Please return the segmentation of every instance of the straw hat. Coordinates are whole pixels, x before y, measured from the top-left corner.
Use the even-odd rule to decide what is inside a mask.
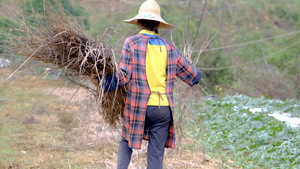
[[[168,23],[163,20],[161,16],[160,8],[158,4],[155,0],[146,0],[140,7],[138,14],[133,18],[128,20],[124,20],[125,23],[128,23],[138,25],[137,22],[140,19],[148,20],[152,20],[160,22],[158,28],[172,28],[175,26],[173,25]]]

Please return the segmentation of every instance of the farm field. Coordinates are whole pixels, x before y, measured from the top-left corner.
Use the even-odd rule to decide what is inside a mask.
[[[12,80],[0,82],[0,143],[0,168],[79,168],[114,168],[116,164],[118,143],[120,136],[119,131],[108,127],[97,113],[96,108],[86,90],[66,85],[65,81],[61,79],[55,80],[46,79],[39,76],[23,76],[22,73],[17,75]],[[217,163],[207,159],[203,162],[203,157],[201,152],[185,149],[181,146],[193,142],[188,138],[182,138],[180,146],[174,150],[166,150],[165,161],[165,168],[207,168],[211,169],[218,168]],[[146,142],[144,142],[143,148],[139,151],[134,152],[132,163],[129,168],[140,168],[146,165]],[[1,80],[9,76],[12,70],[6,69],[0,69]]]
[[[160,29],[159,34],[173,42],[178,48],[203,74],[200,84],[190,87],[177,80],[174,88],[175,110],[176,145],[175,150],[165,149],[164,169],[223,169],[228,168],[237,169],[300,169],[300,163],[300,40],[300,0],[277,1],[271,0],[202,0],[156,0],[160,5],[163,18],[176,26],[172,29]],[[120,137],[120,125],[115,129],[108,126],[99,114],[92,94],[77,84],[94,89],[94,85],[81,77],[73,77],[55,66],[37,61],[30,61],[23,65],[27,58],[12,50],[13,46],[27,53],[32,41],[28,39],[27,43],[19,38],[38,33],[41,28],[51,28],[44,20],[47,16],[44,5],[43,0],[0,0],[0,169],[43,168],[66,168],[73,169],[116,168],[118,144]],[[66,25],[73,26],[74,30],[79,30],[89,38],[100,39],[111,48],[117,63],[120,56],[123,43],[126,37],[136,34],[140,29],[121,21],[135,16],[139,6],[145,0],[60,0],[62,9],[52,0],[46,0],[53,5],[54,11],[63,10],[66,14]],[[147,142],[143,141],[142,149],[133,153],[129,169],[143,169],[146,165]],[[57,34],[43,34],[49,39],[63,35],[63,29]],[[45,44],[43,40],[35,46],[39,49]],[[55,16],[53,21],[58,21]],[[32,51],[38,51],[33,47]]]
[[[37,76],[31,76],[17,77],[7,82],[1,81],[0,102],[1,117],[0,124],[1,143],[0,152],[0,168],[114,168],[116,163],[116,156],[118,145],[119,131],[111,128],[104,124],[97,112],[87,91],[66,85],[66,81],[61,79],[53,80],[47,79]],[[208,99],[194,100],[188,105],[190,114],[182,116],[181,108],[177,107],[177,123],[181,130],[175,150],[166,150],[165,161],[165,168],[234,168],[238,167],[245,168],[296,168],[300,166],[299,145],[300,129],[296,120],[291,128],[289,122],[283,122],[273,117],[273,113],[287,114],[295,119],[299,118],[300,103],[293,99],[284,101],[261,98],[253,98],[241,95],[235,95],[216,100]],[[146,143],[145,141],[142,150],[134,152],[131,168],[137,168],[145,166],[146,161]],[[13,71],[6,69],[1,69],[1,79]]]
[[[299,116],[300,108],[300,103],[295,99],[291,99],[283,101],[274,99],[267,99],[263,97],[257,98],[253,98],[242,95],[237,95],[226,97],[215,101],[211,100],[207,100],[203,103],[198,103],[196,111],[197,117],[201,119],[202,123],[201,127],[189,126],[196,130],[190,130],[188,135],[195,137],[200,134],[201,139],[201,143],[213,156],[224,160],[224,167],[259,168],[300,168],[300,162],[299,146],[300,140],[300,120]],[[229,159],[233,162],[231,163],[227,160]]]

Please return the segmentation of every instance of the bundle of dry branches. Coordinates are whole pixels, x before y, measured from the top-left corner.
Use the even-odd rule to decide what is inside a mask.
[[[65,13],[61,4],[57,2],[58,10],[53,7],[49,2],[45,2],[44,7],[45,12],[43,16],[33,12],[34,19],[29,20],[23,19],[18,20],[22,27],[17,30],[23,32],[21,36],[16,36],[10,41],[13,51],[23,56],[27,56],[28,57],[27,61],[32,60],[38,60],[53,65],[55,68],[62,69],[66,77],[76,84],[87,89],[92,92],[96,99],[98,104],[99,112],[104,116],[104,120],[112,126],[115,127],[121,117],[124,105],[124,97],[125,89],[121,88],[110,92],[105,92],[103,88],[105,81],[103,77],[107,77],[119,71],[113,51],[104,41],[104,36],[98,38],[94,38],[88,35],[84,29],[79,26],[75,21],[71,21]],[[90,86],[86,82],[93,77],[100,80],[99,88],[88,87]]]

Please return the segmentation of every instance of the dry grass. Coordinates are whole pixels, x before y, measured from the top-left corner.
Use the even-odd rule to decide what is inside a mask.
[[[251,65],[241,69],[236,69],[238,70],[235,74],[235,76],[238,80],[234,83],[232,87],[226,91],[228,94],[237,93],[247,95],[247,96],[258,97],[264,96],[268,98],[274,98],[278,99],[285,100],[289,98],[294,98],[299,99],[299,88],[300,78],[299,73],[296,75],[291,75],[278,72],[280,71],[276,67],[272,66],[267,67],[264,63],[259,63],[255,65]],[[241,62],[243,61],[238,61]]]
[[[121,88],[112,92],[105,92],[102,86],[105,84],[105,78],[118,73],[118,68],[114,54],[111,48],[105,42],[104,36],[97,38],[92,37],[74,21],[70,20],[64,12],[62,5],[56,0],[56,5],[60,8],[56,11],[51,3],[45,1],[44,8],[45,12],[43,15],[33,12],[30,20],[23,18],[17,20],[21,28],[13,30],[16,31],[21,32],[21,36],[11,36],[8,42],[10,45],[12,51],[28,58],[25,63],[34,60],[38,60],[50,65],[55,68],[63,70],[63,75],[75,84],[90,91],[95,97],[98,104],[99,113],[103,115],[105,121],[112,126],[115,127],[120,120],[124,105],[123,95],[126,89]],[[89,83],[86,83],[91,79],[99,79],[100,83],[99,87],[90,87]]]

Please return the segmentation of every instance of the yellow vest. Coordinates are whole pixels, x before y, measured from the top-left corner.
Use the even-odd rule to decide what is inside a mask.
[[[146,71],[148,84],[152,93],[149,98],[148,105],[155,106],[169,106],[169,102],[165,94],[164,94],[166,90],[167,68],[167,54],[166,47],[163,41],[159,39],[150,38],[147,49],[146,60]],[[146,30],[143,30],[139,33],[152,37],[154,35],[158,36],[155,32]]]

